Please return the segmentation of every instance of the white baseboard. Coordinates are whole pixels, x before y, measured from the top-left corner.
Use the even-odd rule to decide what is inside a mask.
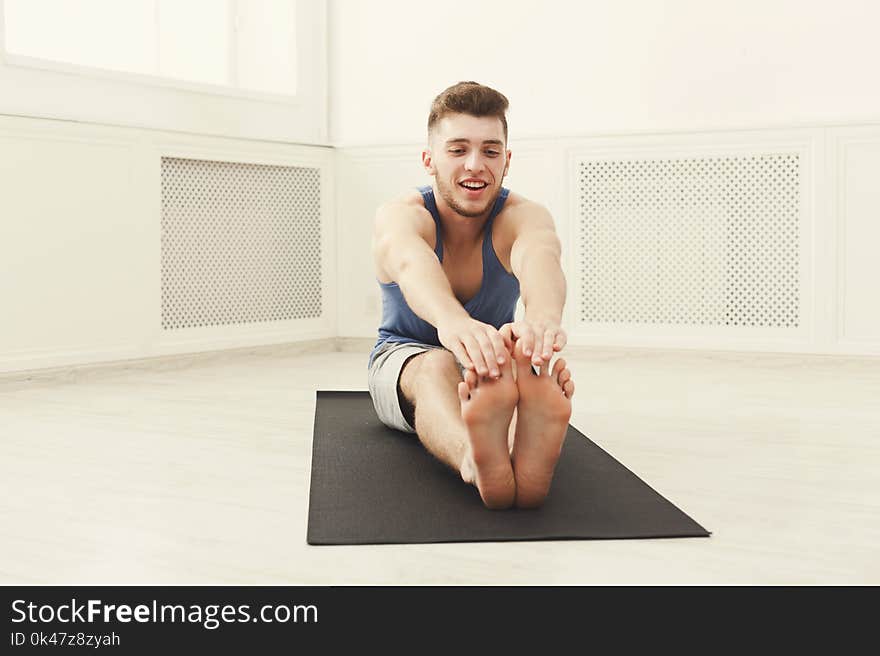
[[[123,371],[163,371],[181,369],[245,355],[276,356],[326,352],[337,350],[335,337],[312,340],[255,346],[157,356],[144,358],[118,358],[114,360],[83,364],[0,372],[0,388],[25,382],[72,381]]]

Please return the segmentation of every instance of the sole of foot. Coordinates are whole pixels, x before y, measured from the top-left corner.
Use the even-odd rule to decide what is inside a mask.
[[[571,413],[571,401],[574,391],[574,384],[564,359],[558,357],[551,368],[549,361],[540,366],[536,375],[531,362],[533,356],[527,355],[523,352],[522,340],[518,340],[514,348],[514,358],[518,391],[517,419],[512,456],[516,487],[516,506],[522,508],[536,508],[541,506],[548,495],[556,466],[565,438]]]
[[[461,403],[461,415],[468,430],[469,448],[461,467],[462,478],[467,482],[475,484],[486,507],[492,509],[502,509],[511,507],[515,500],[515,482],[508,445],[508,432],[513,412],[517,406],[518,396],[517,384],[513,377],[513,362],[509,358],[499,367],[501,374],[497,379],[481,376],[469,370],[465,372],[464,380],[459,383],[458,392]]]

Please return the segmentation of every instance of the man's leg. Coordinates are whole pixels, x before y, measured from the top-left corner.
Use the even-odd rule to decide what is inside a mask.
[[[508,508],[514,503],[516,492],[508,442],[512,416],[519,398],[510,358],[501,366],[502,376],[497,380],[468,373],[470,383],[462,382],[460,367],[452,353],[444,349],[434,349],[410,358],[403,368],[398,382],[404,399],[414,407],[414,427],[421,442],[430,453],[461,474],[463,481],[476,485],[486,506],[493,509]]]

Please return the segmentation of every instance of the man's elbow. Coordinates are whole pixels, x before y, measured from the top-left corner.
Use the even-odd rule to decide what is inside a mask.
[[[544,270],[554,265],[561,266],[561,246],[558,241],[545,240],[530,245],[518,253],[518,257],[512,259],[512,266],[514,274],[518,277],[528,269],[532,268],[531,265],[535,264],[538,270]]]

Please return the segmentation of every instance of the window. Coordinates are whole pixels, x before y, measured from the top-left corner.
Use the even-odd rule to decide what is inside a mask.
[[[141,82],[232,95],[269,95],[293,98],[297,90],[296,0],[4,0],[3,33],[7,62],[11,64],[130,79],[133,75]]]

